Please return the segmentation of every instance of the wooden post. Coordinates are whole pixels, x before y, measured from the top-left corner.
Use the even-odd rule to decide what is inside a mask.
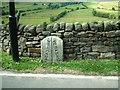
[[[11,52],[13,60],[17,62],[18,61],[19,61],[18,47],[17,33],[17,27],[15,13],[15,7],[14,0],[10,0],[9,3],[9,10],[10,14],[9,19],[9,28],[10,38],[11,48]]]

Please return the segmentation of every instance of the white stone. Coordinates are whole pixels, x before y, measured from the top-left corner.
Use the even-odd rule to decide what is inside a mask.
[[[56,36],[51,36],[44,38],[41,42],[41,60],[49,62],[52,62],[63,61],[63,40]]]

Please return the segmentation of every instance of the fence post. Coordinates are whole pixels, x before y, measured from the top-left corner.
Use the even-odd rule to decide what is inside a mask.
[[[11,49],[12,59],[17,62],[18,61],[19,61],[18,47],[17,33],[17,26],[15,14],[15,7],[14,0],[10,0],[9,3],[9,10],[10,14],[9,19],[9,29],[10,37]]]

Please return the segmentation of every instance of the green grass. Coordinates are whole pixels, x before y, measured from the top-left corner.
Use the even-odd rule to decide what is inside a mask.
[[[82,22],[96,21],[101,21],[110,20],[110,19],[98,17],[93,16],[91,12],[92,12],[92,9],[84,9],[80,10],[77,10],[69,13],[65,16],[57,21],[57,22],[61,22],[61,21],[73,23],[75,22],[79,22],[84,23]]]
[[[24,57],[20,57],[20,61],[18,62],[14,62],[11,57],[11,55],[10,57],[7,53],[3,52],[0,52],[3,54],[0,54],[2,58],[2,62],[1,60],[0,63],[1,63],[4,70],[8,70],[21,71],[29,70],[31,72],[35,70],[35,69],[39,67],[50,70],[54,71],[54,73],[58,71],[62,72],[66,69],[76,71],[76,70],[83,73],[84,74],[89,74],[91,75],[93,73],[98,73],[98,75],[117,75],[118,69],[118,60],[112,60],[108,59],[104,60],[94,60],[96,59],[89,60],[91,59],[83,60],[69,60],[62,62],[50,63],[52,62],[44,62],[39,59],[41,58],[34,58]]]
[[[58,9],[51,10],[49,9],[45,9],[48,6],[43,6],[42,7],[41,2],[37,3],[38,5],[33,6],[33,3],[27,3],[23,2],[25,3],[16,3],[16,9],[21,10],[21,9],[24,10],[40,7],[44,9],[41,10],[37,10],[24,12],[28,14],[25,16],[21,16],[20,19],[20,23],[23,24],[42,24],[43,22],[47,22],[48,24],[52,22],[50,22],[50,18],[51,16],[55,16],[59,13],[66,10],[69,11],[71,10],[69,9],[65,9],[65,7],[69,8],[74,9],[75,11],[68,13],[63,17],[58,20],[58,21],[52,23],[61,22],[68,22],[72,23],[77,22],[83,23],[84,22],[95,21],[99,21],[112,20],[110,19],[100,17],[96,17],[92,15],[92,9],[90,8],[96,8],[98,4],[99,5],[103,4],[103,6],[105,6],[104,2],[102,3],[101,1],[100,3],[94,2],[85,2],[83,3],[89,7],[89,9],[86,9],[75,10],[77,7],[82,8],[80,7],[84,7],[80,4],[76,5],[70,5],[63,7],[62,7]],[[2,19],[5,23],[8,22],[8,15],[4,16],[2,16]],[[112,11],[111,13],[115,13],[113,14],[117,15],[117,10],[116,12]],[[110,4],[110,8],[112,6],[112,2],[111,4],[110,2],[105,4]],[[110,12],[110,10],[106,10],[106,12]],[[6,5],[3,4],[4,6],[7,5],[9,4],[4,4]],[[118,4],[116,3],[115,3],[114,6]],[[8,10],[8,7],[5,8]],[[105,11],[104,9],[101,11]]]

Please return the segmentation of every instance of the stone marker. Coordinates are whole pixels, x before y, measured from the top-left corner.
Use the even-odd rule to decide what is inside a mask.
[[[63,40],[56,36],[51,36],[44,38],[41,42],[41,60],[49,62],[52,62],[63,61]]]

